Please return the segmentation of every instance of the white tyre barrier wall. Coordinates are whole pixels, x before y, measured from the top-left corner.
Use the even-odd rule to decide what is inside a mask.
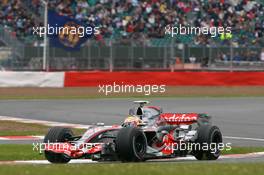
[[[64,87],[64,72],[12,72],[6,71],[8,72],[0,72],[0,87]]]

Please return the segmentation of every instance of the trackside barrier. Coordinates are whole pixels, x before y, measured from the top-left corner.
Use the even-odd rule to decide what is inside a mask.
[[[0,72],[0,87],[64,87],[64,72],[12,72],[6,71],[8,72],[2,71],[4,72]]]
[[[16,72],[4,71],[0,73],[0,87],[95,87],[101,85],[114,84],[112,83],[127,85],[156,85],[179,86],[264,86],[264,72]]]
[[[114,82],[118,84],[145,85],[147,84],[152,85],[161,85],[163,84],[169,86],[264,86],[264,72],[65,72],[65,76],[64,87],[83,87],[96,86],[105,84],[113,84]]]

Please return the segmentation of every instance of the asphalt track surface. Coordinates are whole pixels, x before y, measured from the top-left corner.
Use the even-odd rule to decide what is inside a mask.
[[[163,107],[164,112],[190,112],[209,113],[213,118],[213,123],[220,128],[224,136],[251,138],[253,139],[225,139],[224,142],[230,142],[236,146],[264,146],[264,141],[256,141],[255,138],[264,139],[264,98],[260,97],[234,98],[156,98],[150,99],[152,105]],[[103,122],[107,125],[120,124],[128,114],[128,109],[133,106],[132,101],[137,99],[127,99],[102,99],[80,100],[0,100],[0,116],[7,116],[53,121],[73,123],[90,124],[99,122]]]

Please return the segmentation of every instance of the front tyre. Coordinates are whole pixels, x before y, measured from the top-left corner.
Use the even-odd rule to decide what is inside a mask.
[[[198,128],[198,137],[196,143],[198,143],[200,145],[199,149],[194,149],[193,154],[197,160],[216,160],[220,156],[221,150],[219,150],[219,144],[223,143],[222,142],[222,135],[220,129],[216,126],[207,125],[203,125]],[[203,147],[207,149],[206,150],[204,149],[203,148]]]
[[[64,142],[66,141],[73,136],[73,132],[68,128],[58,127],[54,127],[50,129],[44,139],[44,143],[51,143]],[[45,151],[45,156],[48,161],[52,163],[68,163],[71,159],[65,155],[64,154],[56,153],[49,151]]]
[[[116,149],[119,157],[121,161],[129,162],[134,161],[144,161],[144,157],[146,153],[147,147],[147,140],[145,136],[145,135],[141,129],[134,127],[124,127],[126,128],[122,128],[119,132],[116,139]]]

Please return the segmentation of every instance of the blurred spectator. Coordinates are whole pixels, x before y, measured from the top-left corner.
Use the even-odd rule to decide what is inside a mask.
[[[18,38],[19,39],[23,40],[28,36],[32,36],[32,31],[34,26],[38,25],[36,21],[32,18],[32,16],[28,14],[27,10],[22,6],[22,2],[19,0],[1,0],[0,9],[1,9],[0,14],[0,25],[4,26],[6,28],[10,29],[11,32],[13,36]]]
[[[233,61],[242,61],[242,58],[238,52],[236,52],[234,58],[233,56]]]
[[[196,61],[196,57],[192,55],[193,56],[189,57],[190,63],[195,63]]]
[[[260,55],[260,60],[263,61],[264,61],[264,49],[262,49],[262,51]]]

